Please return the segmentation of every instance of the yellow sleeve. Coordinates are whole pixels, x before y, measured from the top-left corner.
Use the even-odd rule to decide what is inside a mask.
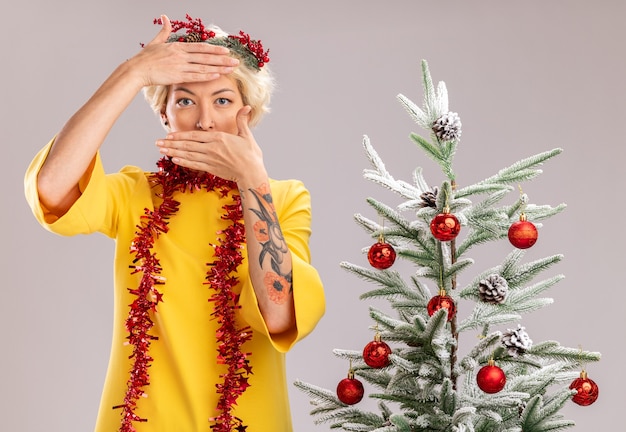
[[[57,234],[67,236],[100,232],[110,237],[115,237],[117,228],[117,213],[121,204],[129,200],[132,193],[137,190],[138,182],[147,182],[142,171],[135,167],[126,167],[119,173],[106,175],[98,152],[83,176],[79,181],[79,188],[81,195],[68,211],[60,218],[50,213],[40,202],[37,187],[37,176],[49,153],[54,142],[54,138],[37,154],[27,169],[24,180],[26,200],[39,223],[48,230]]]
[[[254,329],[268,336],[276,350],[283,353],[288,351],[295,343],[303,338],[313,330],[325,312],[325,300],[322,281],[317,271],[311,264],[309,241],[311,233],[311,216],[310,193],[300,181],[271,182],[273,199],[283,234],[292,255],[294,300],[296,319],[296,330],[292,332],[278,335],[270,335],[260,312],[254,290],[250,281],[245,282],[241,292],[240,301],[241,309],[244,320]]]

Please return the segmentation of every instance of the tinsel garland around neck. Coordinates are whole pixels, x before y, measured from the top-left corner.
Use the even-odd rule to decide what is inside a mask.
[[[159,338],[149,332],[154,324],[150,315],[157,312],[157,305],[163,301],[163,295],[157,287],[165,284],[165,278],[161,275],[162,269],[158,258],[152,249],[159,236],[168,232],[168,221],[178,210],[181,203],[172,198],[175,192],[192,192],[204,189],[219,192],[223,198],[236,188],[236,183],[205,173],[190,171],[173,163],[167,158],[162,158],[157,163],[159,170],[148,177],[152,187],[157,189],[156,195],[163,200],[155,210],[145,209],[130,249],[135,258],[130,266],[132,274],[141,273],[139,287],[128,290],[135,298],[131,304],[126,324],[128,344],[134,348],[131,357],[133,363],[123,404],[113,407],[122,409],[121,432],[135,432],[134,423],[149,421],[134,413],[139,399],[147,396],[146,387],[150,384],[149,367],[153,360],[149,351],[151,343]],[[212,245],[215,251],[215,260],[207,264],[208,268],[205,284],[212,290],[208,300],[214,303],[213,317],[219,324],[216,335],[218,345],[217,364],[226,365],[227,371],[220,376],[223,382],[216,384],[219,397],[216,416],[209,419],[213,432],[245,431],[246,427],[239,418],[233,416],[232,409],[238,398],[248,387],[247,377],[252,373],[247,354],[241,351],[242,344],[251,339],[250,328],[237,328],[235,321],[236,295],[233,290],[238,281],[236,274],[237,267],[243,260],[241,251],[245,240],[245,231],[240,196],[232,193],[233,202],[223,206],[223,219],[231,221],[231,226],[217,233],[221,236],[218,245]]]

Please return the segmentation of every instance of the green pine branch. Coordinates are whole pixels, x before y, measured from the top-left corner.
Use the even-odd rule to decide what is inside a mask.
[[[556,148],[526,158],[516,162],[506,168],[502,169],[492,176],[478,182],[478,185],[489,184],[515,184],[532,179],[541,174],[543,170],[536,168],[546,161],[560,154],[563,150],[560,148]]]
[[[363,141],[363,146],[373,169],[364,169],[363,174],[364,178],[380,185],[398,194],[402,197],[409,200],[417,200],[422,193],[428,190],[427,185],[416,183],[416,187],[402,181],[396,180],[389,172],[386,168],[384,163],[370,142],[369,137],[364,136]]]
[[[568,420],[563,420],[558,412],[573,395],[574,391],[568,389],[564,389],[555,395],[546,399],[541,395],[537,395],[529,400],[520,417],[521,422],[521,426],[524,432],[540,432],[559,431],[574,426],[575,422]]]

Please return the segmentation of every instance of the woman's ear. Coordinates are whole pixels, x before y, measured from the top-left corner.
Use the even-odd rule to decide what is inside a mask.
[[[161,121],[165,129],[169,131],[169,122],[165,113],[163,112],[160,113],[161,119]]]

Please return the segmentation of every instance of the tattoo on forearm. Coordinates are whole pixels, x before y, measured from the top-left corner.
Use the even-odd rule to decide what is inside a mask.
[[[255,237],[259,242],[261,246],[261,251],[259,255],[259,264],[262,269],[268,257],[271,269],[265,273],[264,284],[271,299],[274,303],[281,304],[285,303],[292,291],[292,270],[284,273],[280,270],[285,256],[288,252],[288,248],[279,224],[269,187],[266,183],[255,189],[249,189],[258,205],[259,209],[249,208],[259,219],[253,226]]]

